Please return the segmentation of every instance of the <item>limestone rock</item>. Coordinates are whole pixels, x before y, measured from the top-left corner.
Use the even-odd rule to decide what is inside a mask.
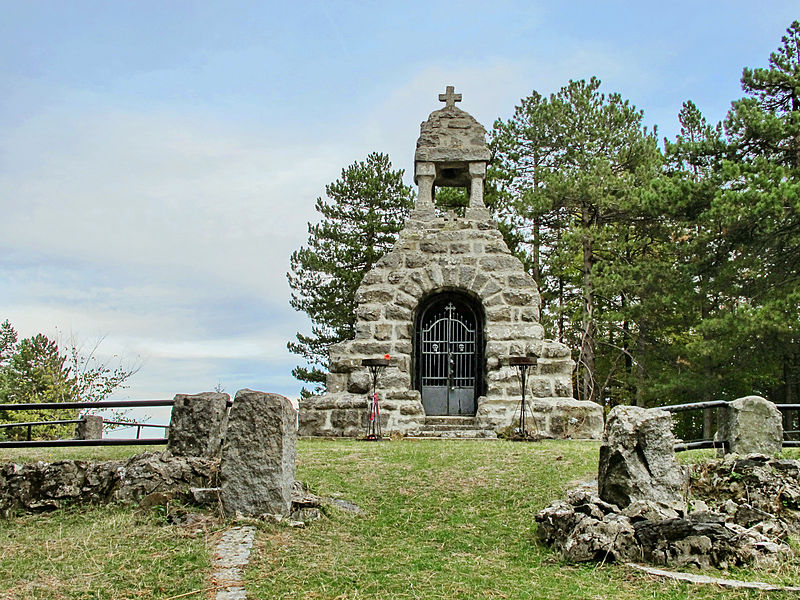
[[[537,537],[560,552],[565,559],[574,562],[642,561],[675,567],[721,568],[752,563],[761,564],[779,560],[791,552],[786,544],[762,529],[774,521],[770,518],[754,527],[746,528],[732,521],[731,515],[722,512],[706,511],[683,516],[673,515],[663,519],[664,508],[653,502],[638,501],[622,511],[615,505],[603,501],[588,487],[584,486],[568,493],[566,501],[560,499],[537,514]]]
[[[96,415],[85,415],[82,419],[76,426],[75,435],[76,439],[89,440],[102,439],[103,427],[103,417]]]
[[[230,515],[256,516],[265,513],[288,515],[290,511],[292,486],[294,482],[296,454],[296,415],[288,399],[283,396],[245,389],[237,392],[230,414],[220,468],[221,499],[225,512]]]
[[[16,510],[52,510],[67,504],[117,502],[137,503],[144,497],[154,494],[163,494],[188,498],[190,488],[194,486],[207,486],[214,483],[217,473],[218,461],[200,457],[177,457],[167,453],[148,452],[136,455],[127,460],[92,462],[77,460],[65,460],[53,462],[39,462],[25,465],[11,464],[0,465],[0,515],[8,516]]]
[[[775,531],[787,529],[795,534],[800,533],[800,461],[775,459],[760,455],[741,457],[730,455],[723,460],[712,461],[691,466],[691,494],[693,503],[698,498],[710,506],[728,515],[733,522],[747,527],[768,520],[764,515],[770,515],[770,519],[777,520],[780,524],[770,528]]]
[[[175,456],[199,456],[211,458],[219,457],[222,441],[227,423],[228,410],[226,405],[230,397],[226,394],[209,392],[193,395],[179,394],[175,396],[171,417],[167,450]]]
[[[686,471],[675,459],[673,448],[674,444],[671,415],[665,411],[628,406],[617,406],[609,413],[600,454],[598,474],[599,495],[604,500],[624,508],[638,500],[652,503],[660,507],[681,512],[686,511],[686,493],[688,478]]]
[[[729,445],[728,452],[744,455],[756,453],[773,456],[779,455],[782,448],[783,434],[781,413],[774,404],[759,396],[747,396],[733,401],[720,411],[721,421],[720,427],[715,436],[716,440],[727,440]]]

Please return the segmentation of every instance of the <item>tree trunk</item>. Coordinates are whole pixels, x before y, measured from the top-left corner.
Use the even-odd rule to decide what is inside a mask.
[[[532,233],[533,240],[532,257],[532,276],[540,288],[541,286],[540,244],[541,229],[540,220],[538,216],[533,218]]]
[[[704,409],[703,414],[703,439],[712,439],[715,432],[716,419],[715,418],[717,409]],[[706,383],[703,394],[702,400],[704,402],[713,400],[709,387],[713,377],[713,363],[710,356],[703,357],[703,370]],[[708,283],[704,278],[701,278],[701,291],[703,295],[701,299],[701,322],[706,320],[710,315],[710,308],[705,295]]]
[[[645,403],[644,398],[645,382],[646,378],[645,365],[645,355],[647,346],[646,342],[647,332],[647,327],[643,320],[639,325],[639,331],[636,346],[636,377],[637,383],[636,387],[635,402],[636,406],[644,407]]]
[[[594,290],[592,274],[592,268],[594,263],[593,244],[589,230],[593,223],[592,215],[588,206],[584,205],[581,212],[582,225],[584,229],[583,249],[583,335],[580,357],[583,368],[582,389],[582,400],[595,401],[595,349]]]
[[[785,404],[790,404],[794,403],[792,375],[793,352],[789,351],[784,354],[783,361],[784,396],[783,400]],[[782,411],[783,419],[783,427],[784,431],[793,431],[798,428],[795,424],[795,419],[796,411],[788,410]],[[788,439],[797,439],[797,434],[789,434]]]

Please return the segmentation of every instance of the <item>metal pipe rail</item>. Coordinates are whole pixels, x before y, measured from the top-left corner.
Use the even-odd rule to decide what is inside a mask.
[[[676,443],[673,451],[678,452],[697,449],[727,449],[728,445],[728,442],[724,440],[720,441],[710,440],[701,440],[699,441]]]
[[[87,402],[40,403],[12,404],[0,404],[0,411],[40,410],[47,409],[73,409],[96,408],[129,408],[155,406],[174,406],[174,400],[110,400]]]
[[[712,401],[672,405],[657,407],[658,409],[670,412],[681,412],[693,410],[697,410],[727,406],[729,402],[721,400],[719,401]]]
[[[103,421],[109,424],[122,424],[137,428],[137,435],[135,439],[55,440],[31,440],[32,435],[31,431],[33,426],[81,423],[81,419],[0,424],[0,428],[24,426],[28,429],[27,440],[0,441],[0,448],[81,446],[167,444],[167,438],[140,438],[141,427],[161,427],[168,431],[169,425],[132,423],[113,421]],[[174,406],[174,399],[168,399],[156,400],[108,400],[83,402],[0,404],[0,411],[63,410],[101,408],[128,408],[170,406]],[[233,405],[229,399],[228,406]]]
[[[162,428],[169,429],[170,425],[159,424],[141,423],[121,421],[112,421],[103,419],[103,424],[118,425],[122,425],[134,427],[151,427]]]
[[[724,407],[728,405],[729,401],[720,400],[716,401],[711,401],[673,405],[662,406],[656,408],[673,413]],[[674,451],[676,452],[694,449],[715,448],[728,448],[728,440],[700,440],[692,442],[679,443],[674,446]],[[789,410],[800,410],[800,404],[792,403],[787,404],[774,404],[778,410],[784,411]],[[800,447],[800,440],[790,440],[784,439],[782,443],[782,447]],[[791,434],[800,433],[800,431],[792,430],[784,431],[784,435]]]

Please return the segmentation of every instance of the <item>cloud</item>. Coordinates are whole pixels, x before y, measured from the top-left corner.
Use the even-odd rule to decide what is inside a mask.
[[[285,277],[291,252],[307,241],[306,222],[317,220],[313,202],[344,167],[374,151],[387,152],[410,184],[419,123],[440,106],[437,96],[450,84],[465,96],[461,106],[490,129],[496,117],[509,117],[515,104],[534,88],[544,93],[555,91],[570,77],[587,76],[598,70],[617,73],[637,71],[612,52],[597,45],[579,44],[549,63],[531,56],[439,59],[427,60],[390,88],[365,92],[376,99],[369,110],[337,108],[340,119],[329,122],[315,113],[308,121],[269,119],[269,127],[215,108],[216,114],[183,104],[135,107],[95,91],[63,90],[64,98],[17,122],[0,138],[0,202],[6,224],[0,246],[5,259],[0,267],[6,314],[25,335],[57,328],[91,339],[104,336],[103,352],[143,358],[145,365],[135,384],[144,392],[191,390],[190,381],[214,383],[221,372],[234,384],[264,381],[282,390],[298,387],[288,373],[297,360],[286,352],[285,343],[297,330],[308,330],[306,319],[288,307],[289,290]]]

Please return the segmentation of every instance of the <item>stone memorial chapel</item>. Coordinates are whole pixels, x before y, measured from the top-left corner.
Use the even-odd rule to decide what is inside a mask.
[[[499,432],[511,432],[519,416],[521,392],[517,369],[509,364],[509,357],[536,357],[536,365],[529,370],[527,391],[529,432],[539,436],[599,438],[604,424],[599,404],[574,400],[571,379],[574,364],[567,346],[545,338],[540,318],[540,298],[536,282],[526,273],[520,260],[512,255],[484,203],[484,180],[490,156],[483,126],[455,104],[462,99],[450,86],[438,99],[446,104],[422,123],[416,149],[414,179],[419,189],[417,202],[394,246],[364,277],[356,296],[358,306],[355,338],[330,347],[326,394],[300,402],[300,435],[363,436],[367,423],[367,397],[373,381],[361,359],[392,357],[377,383],[383,434],[493,437]],[[469,203],[461,217],[434,206],[435,189],[441,187],[466,187]]]

